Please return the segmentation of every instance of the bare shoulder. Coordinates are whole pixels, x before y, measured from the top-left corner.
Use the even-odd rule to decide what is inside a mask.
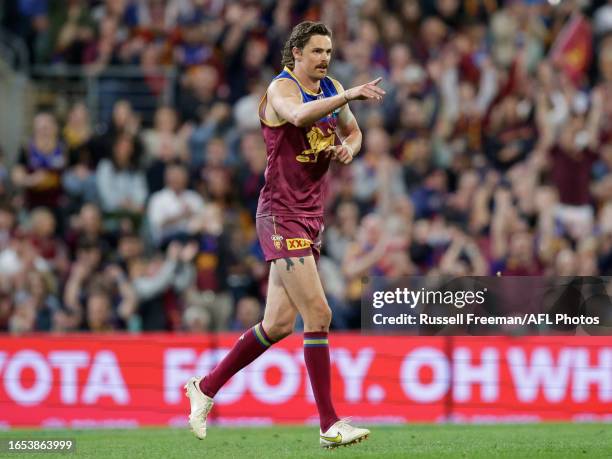
[[[270,97],[291,97],[300,95],[300,91],[297,83],[292,80],[288,78],[278,78],[273,81],[268,88],[268,93]]]
[[[263,100],[264,108],[260,115],[264,123],[277,126],[285,123],[290,117],[290,113],[289,108],[298,104],[302,103],[301,94],[297,84],[292,80],[285,78],[279,78],[272,81],[268,88]],[[265,103],[266,98],[270,103]]]

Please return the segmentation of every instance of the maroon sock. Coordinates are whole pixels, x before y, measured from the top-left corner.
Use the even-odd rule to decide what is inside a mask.
[[[331,398],[331,374],[330,361],[327,332],[304,332],[304,358],[319,413],[321,430],[325,432],[339,419],[335,411]]]
[[[258,357],[270,347],[274,342],[268,337],[263,328],[261,322],[250,329],[243,333],[229,353],[224,358],[209,374],[200,381],[200,388],[203,393],[212,398],[231,377]]]

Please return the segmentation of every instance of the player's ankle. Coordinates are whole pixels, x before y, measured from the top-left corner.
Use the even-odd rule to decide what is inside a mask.
[[[327,432],[339,419],[338,417],[334,417],[332,418],[321,420],[320,426],[322,432]]]
[[[207,377],[205,377],[200,380],[199,385],[200,391],[205,395],[211,398],[214,398],[215,394],[215,392],[211,390],[207,383]]]

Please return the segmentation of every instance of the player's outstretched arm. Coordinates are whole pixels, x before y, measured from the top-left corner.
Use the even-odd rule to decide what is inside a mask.
[[[341,108],[339,113],[337,130],[342,144],[337,146],[331,146],[326,149],[326,153],[332,156],[332,159],[336,160],[343,164],[349,164],[360,150],[362,141],[362,134],[357,122],[347,103],[345,106]],[[346,93],[341,84],[337,82],[339,94]]]
[[[312,125],[319,119],[323,117],[352,100],[381,100],[386,92],[377,86],[381,82],[381,77],[368,83],[352,88],[332,97],[306,103],[302,103],[301,94],[296,84],[288,80],[278,80],[273,83],[268,90],[268,98],[277,114],[286,121],[298,127],[306,127]]]

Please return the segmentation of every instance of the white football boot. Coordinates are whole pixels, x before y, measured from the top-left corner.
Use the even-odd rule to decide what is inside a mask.
[[[185,384],[185,395],[189,398],[191,406],[191,412],[189,416],[189,423],[194,434],[197,438],[201,440],[205,438],[207,433],[206,425],[207,417],[214,404],[214,400],[203,393],[202,392],[199,386],[201,378],[193,377]]]
[[[334,423],[325,433],[320,432],[320,445],[324,448],[333,448],[341,446],[345,446],[363,441],[368,438],[370,431],[367,429],[355,427],[349,424],[351,418],[345,418]]]

